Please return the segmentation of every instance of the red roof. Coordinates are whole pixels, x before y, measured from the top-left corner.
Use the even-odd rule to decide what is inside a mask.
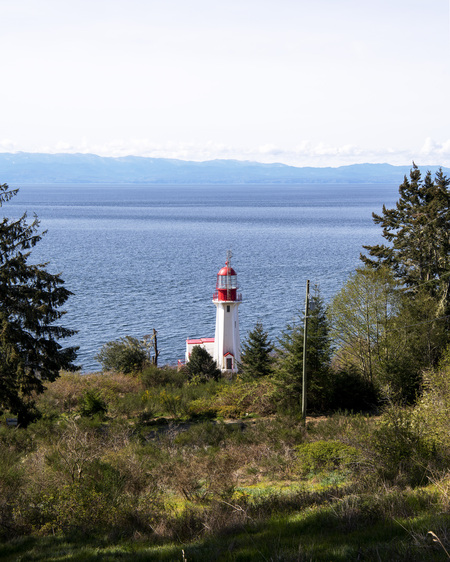
[[[236,276],[236,273],[234,269],[230,267],[226,266],[224,266],[218,273],[219,276],[223,276],[232,275]]]
[[[187,339],[186,342],[187,344],[194,345],[200,345],[204,343],[214,343],[215,339],[216,338],[194,338],[190,339]]]

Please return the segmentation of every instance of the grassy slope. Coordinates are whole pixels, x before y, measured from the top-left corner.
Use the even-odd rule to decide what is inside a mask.
[[[22,526],[28,533],[8,532],[9,519],[2,519],[4,541],[0,546],[0,559],[13,561],[112,560],[186,560],[190,561],[233,560],[308,561],[395,560],[420,561],[449,559],[445,551],[450,542],[450,481],[447,468],[433,474],[424,467],[417,483],[417,469],[399,469],[397,456],[390,459],[384,442],[378,439],[379,420],[357,416],[338,415],[310,423],[305,430],[295,418],[276,416],[245,420],[245,426],[206,421],[178,424],[173,421],[174,404],[188,413],[193,402],[197,416],[201,404],[211,416],[211,406],[204,389],[184,391],[177,387],[152,390],[151,407],[159,415],[169,415],[172,408],[172,421],[158,429],[148,412],[149,397],[140,381],[120,376],[81,378],[65,376],[49,387],[40,404],[48,419],[22,433],[2,432],[2,454],[28,471],[19,490],[27,500],[18,508],[24,510]],[[89,526],[94,511],[80,512],[85,521],[69,520],[71,527],[67,527],[67,509],[78,509],[71,503],[60,503],[56,492],[74,487],[56,455],[66,440],[87,434],[90,440],[84,446],[102,446],[82,480],[90,494],[94,490],[105,502],[95,514],[102,527]],[[110,504],[119,518],[125,512],[121,502],[138,496],[145,501],[147,490],[161,498],[149,529],[144,515],[133,524],[131,511],[121,531],[102,513]],[[96,390],[108,402],[108,411],[114,418],[82,427],[82,419],[73,421],[87,388]],[[0,464],[0,491],[6,495],[16,469],[11,463]],[[27,512],[27,502],[37,501],[47,498],[48,517]],[[109,488],[98,488],[99,480],[109,477],[116,488],[114,502]],[[434,531],[443,544],[426,540],[429,530]],[[390,441],[401,438],[401,428],[394,428]],[[235,411],[226,400],[221,402],[226,412]],[[236,400],[235,393],[228,387],[224,395]],[[423,461],[412,456],[405,459],[411,464]],[[416,447],[408,440],[405,454]],[[392,415],[384,427],[392,430]],[[72,420],[67,431],[64,419]],[[28,491],[33,482],[39,489]]]

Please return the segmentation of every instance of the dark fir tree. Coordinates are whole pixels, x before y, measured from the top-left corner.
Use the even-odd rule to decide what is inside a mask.
[[[221,374],[221,372],[212,356],[208,352],[205,348],[197,345],[192,348],[191,354],[189,360],[186,364],[185,368],[188,375],[189,380],[198,380],[201,382],[205,382],[209,380],[218,380]]]
[[[326,310],[317,286],[313,295],[310,299],[310,308],[308,322],[308,335],[306,344],[307,356],[307,402],[310,409],[319,411],[327,408],[330,391],[330,368],[331,356],[328,321],[326,315]],[[278,356],[276,378],[281,399],[291,409],[301,408],[303,362],[304,313],[286,327],[279,340],[277,351]]]
[[[24,426],[31,421],[36,414],[33,396],[43,392],[45,381],[53,381],[58,377],[61,369],[75,370],[76,349],[72,347],[62,348],[58,340],[73,335],[74,331],[60,326],[60,320],[64,313],[60,308],[67,300],[71,293],[64,286],[60,275],[51,274],[46,269],[46,264],[28,264],[31,249],[41,240],[43,233],[38,232],[39,222],[36,216],[30,225],[25,214],[21,218],[14,220],[3,218],[0,223],[0,406],[18,417],[19,423]],[[0,188],[0,207],[19,191],[12,190],[4,183]]]
[[[399,281],[414,295],[420,290],[425,290],[441,304],[438,314],[448,314],[450,299],[449,291],[450,275],[450,193],[449,189],[450,181],[440,169],[433,178],[429,171],[423,179],[417,166],[413,164],[409,179],[405,176],[403,183],[399,187],[399,198],[394,209],[387,209],[384,205],[381,216],[373,212],[373,221],[381,226],[383,236],[390,245],[363,246],[368,252],[368,256],[360,254],[362,261],[367,265],[377,268],[381,266],[388,267]]]
[[[241,359],[239,365],[239,370],[244,378],[253,379],[267,376],[272,373],[274,359],[271,354],[273,347],[269,339],[268,334],[264,329],[261,322],[257,322],[253,330],[249,332],[246,341],[242,344],[241,353]]]

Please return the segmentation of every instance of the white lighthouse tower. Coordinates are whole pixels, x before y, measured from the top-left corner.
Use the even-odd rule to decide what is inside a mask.
[[[216,290],[213,297],[213,302],[216,307],[216,321],[213,356],[218,366],[222,371],[237,372],[240,359],[240,347],[239,324],[238,308],[242,300],[242,295],[237,293],[238,286],[236,273],[231,266],[231,251],[227,251],[227,256],[226,265],[217,273],[217,279]]]

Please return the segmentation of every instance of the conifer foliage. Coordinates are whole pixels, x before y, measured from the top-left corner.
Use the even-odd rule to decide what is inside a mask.
[[[38,233],[39,223],[37,216],[29,225],[26,214],[14,221],[4,217],[0,223],[0,407],[18,416],[18,421],[22,426],[26,425],[36,414],[32,395],[44,392],[44,381],[54,381],[58,376],[61,369],[73,370],[77,368],[73,363],[76,357],[76,349],[72,347],[62,348],[57,340],[73,335],[74,331],[60,326],[59,321],[64,313],[60,308],[67,300],[71,293],[63,287],[64,283],[59,274],[55,275],[48,272],[45,264],[28,264],[31,249],[41,240],[43,233]],[[0,186],[0,206],[15,196],[18,190],[11,190],[6,183]]]
[[[308,325],[308,333],[306,350],[307,354],[307,402],[310,408],[317,411],[326,410],[331,391],[330,368],[331,356],[329,328],[326,312],[318,287],[315,287],[314,293],[310,299],[310,307]],[[304,313],[299,318],[288,324],[279,340],[276,378],[279,388],[282,401],[291,409],[298,409],[301,402],[302,390],[303,360]]]
[[[268,334],[264,329],[261,322],[257,322],[254,329],[248,335],[247,340],[243,343],[241,351],[241,359],[239,365],[239,369],[244,378],[254,379],[267,376],[272,373],[273,357],[271,354],[273,347],[269,339]]]
[[[196,344],[192,349],[190,357],[185,367],[189,380],[193,381],[204,382],[211,380],[218,380],[221,374],[220,368],[218,370],[217,364],[213,358],[206,349]]]
[[[423,179],[418,167],[413,163],[409,180],[406,176],[399,188],[400,196],[395,208],[387,209],[384,205],[381,216],[373,212],[374,223],[382,227],[382,235],[390,245],[362,246],[368,251],[369,256],[361,255],[361,260],[367,265],[377,268],[381,266],[388,267],[397,279],[415,294],[423,286],[432,296],[441,300],[448,311],[449,296],[450,257],[450,181],[440,169],[433,179],[429,171]]]

